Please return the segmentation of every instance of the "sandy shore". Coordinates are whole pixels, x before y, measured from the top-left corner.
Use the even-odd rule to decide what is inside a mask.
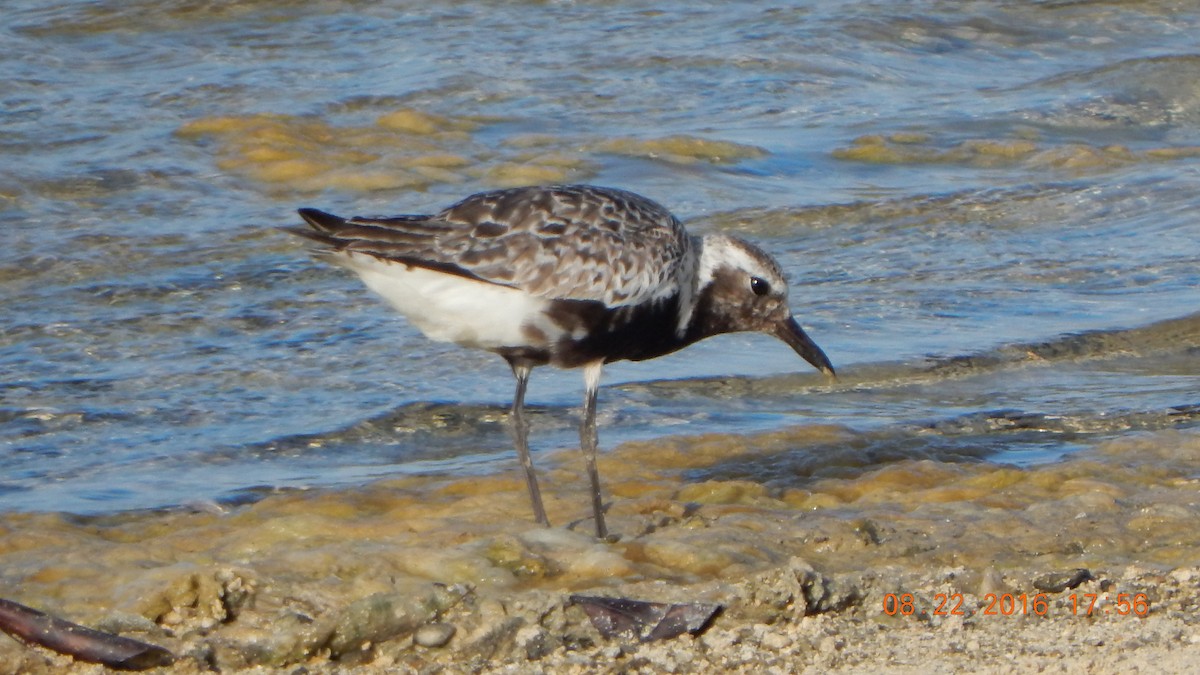
[[[680,437],[621,446],[603,457],[615,543],[593,540],[576,453],[562,452],[544,460],[547,509],[559,528],[534,528],[517,476],[404,479],[348,491],[284,493],[245,506],[88,518],[54,514],[0,515],[0,595],[75,621],[164,646],[180,657],[172,672],[370,673],[375,672],[801,672],[1188,672],[1200,659],[1200,517],[1200,434],[1171,432],[1134,436],[1105,445],[1083,457],[1029,469],[911,459],[847,469],[828,457],[822,469],[805,472],[782,461],[781,450],[830,441],[847,430],[805,426],[752,438],[729,436]],[[664,602],[716,602],[725,608],[702,633],[649,643],[603,637],[568,596],[577,593]],[[101,668],[0,638],[0,673],[103,672]],[[738,479],[738,465],[775,460],[789,476],[767,483]]]

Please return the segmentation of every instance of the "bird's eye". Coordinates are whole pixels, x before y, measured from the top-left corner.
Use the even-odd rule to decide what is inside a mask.
[[[770,285],[767,281],[759,277],[751,277],[750,284],[751,289],[756,296],[766,296],[771,290]]]

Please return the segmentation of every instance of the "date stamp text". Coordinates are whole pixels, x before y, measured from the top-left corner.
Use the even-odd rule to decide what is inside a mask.
[[[930,601],[926,601],[911,593],[888,593],[883,596],[882,611],[889,616],[909,616],[925,614],[936,616],[1046,616],[1053,611],[1068,611],[1075,616],[1089,616],[1108,615],[1146,617],[1151,611],[1150,601],[1146,593],[1072,593],[1059,601],[1047,594],[987,593],[975,601],[961,593],[935,593]]]

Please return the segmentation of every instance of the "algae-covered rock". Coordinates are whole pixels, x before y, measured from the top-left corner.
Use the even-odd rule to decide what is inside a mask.
[[[499,536],[488,542],[483,552],[485,558],[494,565],[510,572],[517,578],[544,578],[557,574],[557,569],[555,565],[544,557],[532,551],[514,536]]]
[[[337,655],[362,649],[370,644],[413,633],[421,626],[437,618],[441,612],[458,600],[458,596],[443,586],[431,585],[423,592],[377,594],[355,601],[343,610],[335,623],[328,645],[331,654]]]
[[[717,164],[729,163],[762,157],[768,154],[765,149],[755,146],[720,140],[707,139],[689,135],[675,135],[667,137],[646,139],[629,137],[614,138],[596,144],[595,151],[634,156],[647,157],[679,164],[689,164],[701,161]]]
[[[223,671],[230,671],[253,666],[280,666],[301,661],[316,655],[328,641],[333,631],[333,620],[329,618],[318,619],[299,612],[288,612],[272,616],[266,621],[240,621],[224,628],[210,639],[211,653],[210,659],[217,668]]]
[[[773,569],[732,585],[730,591],[732,601],[727,613],[740,619],[763,623],[775,623],[779,621],[796,621],[804,617],[844,609],[860,601],[864,593],[857,580],[827,576],[818,572],[807,562],[799,558],[792,558],[783,566]]]
[[[245,570],[223,567],[207,567],[185,562],[144,570],[132,580],[117,588],[113,594],[120,599],[117,609],[142,616],[158,624],[179,629],[189,629],[209,627],[232,619],[253,596],[255,587],[252,574]]]
[[[354,600],[339,608],[340,596],[313,595],[307,598],[283,598],[279,605],[260,612],[251,612],[217,632],[210,640],[213,646],[212,661],[222,669],[235,669],[256,666],[283,666],[321,656],[335,658],[364,651],[379,643],[410,635],[422,626],[433,622],[445,611],[461,600],[467,589],[436,584],[414,584],[396,592],[374,594]]]

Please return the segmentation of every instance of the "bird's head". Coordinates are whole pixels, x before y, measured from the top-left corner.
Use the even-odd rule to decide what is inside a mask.
[[[829,360],[820,348],[802,329],[791,313],[788,301],[788,283],[778,263],[769,255],[753,244],[729,235],[712,235],[703,237],[697,272],[697,305],[692,321],[699,338],[729,332],[756,331],[774,335],[789,345],[810,364],[828,376],[834,377],[834,370]]]

